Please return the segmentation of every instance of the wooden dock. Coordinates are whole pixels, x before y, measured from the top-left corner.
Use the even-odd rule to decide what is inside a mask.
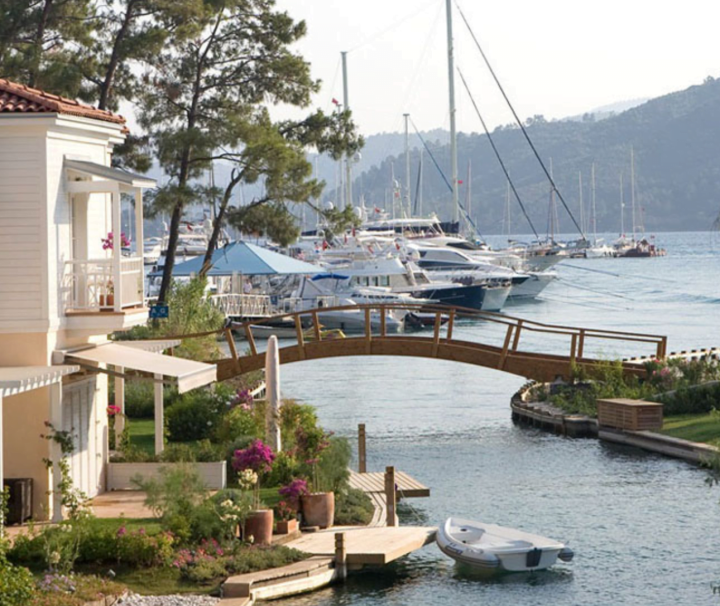
[[[361,490],[367,494],[385,494],[385,476],[384,472],[380,472],[358,473],[351,470],[349,482],[350,486]],[[397,493],[399,498],[421,498],[430,496],[430,489],[419,482],[404,472],[398,471],[395,475],[395,481]]]
[[[288,546],[316,556],[334,557],[336,551],[335,534],[344,532],[347,565],[351,568],[359,568],[365,566],[383,565],[410,553],[434,541],[437,529],[433,527],[422,527],[408,526],[406,527],[335,527],[317,532],[304,534],[301,538],[288,544]]]

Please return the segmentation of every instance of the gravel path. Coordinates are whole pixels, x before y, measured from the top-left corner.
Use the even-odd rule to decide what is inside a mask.
[[[117,603],[118,606],[214,606],[219,603],[219,599],[207,596],[181,595],[159,596],[143,596],[135,594],[131,594],[126,597]]]

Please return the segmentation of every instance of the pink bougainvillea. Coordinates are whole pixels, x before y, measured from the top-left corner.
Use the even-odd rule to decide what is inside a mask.
[[[249,469],[259,474],[266,473],[271,470],[275,456],[270,447],[264,444],[261,440],[257,439],[251,445],[244,449],[235,451],[233,461],[233,468],[238,471]]]

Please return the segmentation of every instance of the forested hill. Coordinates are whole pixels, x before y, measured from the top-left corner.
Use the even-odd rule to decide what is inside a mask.
[[[646,231],[693,230],[710,229],[720,210],[720,80],[709,79],[703,84],[655,99],[599,122],[587,114],[584,120],[547,122],[540,117],[529,121],[528,131],[545,163],[553,162],[555,182],[578,220],[580,215],[578,175],[582,171],[583,197],[587,209],[591,201],[590,182],[591,165],[595,163],[597,220],[597,231],[620,232],[620,175],[624,175],[626,232],[631,229],[630,148],[634,148],[636,172],[636,207],[643,208]],[[482,232],[499,233],[502,227],[507,182],[486,136],[473,134],[458,136],[460,179],[466,181],[460,188],[460,198],[465,201],[467,182],[466,175],[468,160],[472,163],[471,208]],[[538,231],[545,234],[548,214],[549,184],[518,127],[498,127],[492,136]],[[389,157],[357,177],[354,187],[355,194],[363,194],[368,205],[383,206],[391,187],[391,164],[394,163],[396,178],[404,182],[404,156]],[[426,153],[423,183],[424,210],[436,210],[442,218],[450,217],[450,194],[443,180]],[[449,145],[435,142],[430,147],[439,165],[449,174]],[[530,233],[518,204],[512,200],[511,217],[514,233]],[[420,151],[412,151],[412,186],[414,199]],[[570,220],[558,201],[561,230],[572,231]],[[478,126],[468,125],[468,131]]]

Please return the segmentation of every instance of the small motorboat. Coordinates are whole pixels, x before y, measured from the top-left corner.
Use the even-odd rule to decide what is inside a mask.
[[[553,565],[558,558],[565,562],[571,561],[574,555],[573,551],[562,542],[515,529],[451,517],[444,524],[437,532],[437,545],[443,553],[461,563],[480,569],[513,572],[525,572],[545,569]]]

